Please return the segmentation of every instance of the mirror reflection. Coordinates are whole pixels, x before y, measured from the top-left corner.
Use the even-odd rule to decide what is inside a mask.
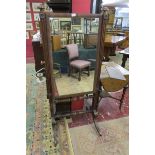
[[[51,36],[52,49],[53,61],[53,66],[54,70],[53,72],[57,94],[57,96],[64,96],[74,94],[82,93],[93,92],[94,74],[95,67],[96,61],[96,49],[99,24],[99,18],[85,18],[73,17],[71,18],[50,18],[49,20],[50,24]]]

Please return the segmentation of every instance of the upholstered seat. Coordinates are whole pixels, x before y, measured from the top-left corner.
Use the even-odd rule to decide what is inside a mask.
[[[87,69],[88,71],[87,75],[89,76],[89,71],[91,63],[90,61],[83,60],[79,60],[79,53],[77,44],[68,44],[70,45],[66,45],[67,51],[68,51],[69,59],[69,75],[68,73],[69,77],[71,74],[71,70],[72,72],[73,68],[77,69],[79,71],[79,75],[78,79],[80,82],[81,78],[81,74],[83,69]]]
[[[87,65],[90,65],[90,61],[80,60],[75,60],[71,62],[70,65],[74,67],[76,67],[80,69],[82,69],[89,66]]]

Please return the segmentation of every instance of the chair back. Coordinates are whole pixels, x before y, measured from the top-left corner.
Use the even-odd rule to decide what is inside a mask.
[[[69,58],[69,60],[76,58],[80,57],[79,56],[79,53],[77,44],[69,44],[67,45],[66,46],[68,52]]]

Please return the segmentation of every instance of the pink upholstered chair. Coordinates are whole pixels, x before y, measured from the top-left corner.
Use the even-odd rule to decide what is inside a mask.
[[[82,73],[86,73],[89,77],[90,72],[89,74],[89,71],[91,63],[90,61],[82,60],[79,59],[79,53],[77,44],[68,44],[70,45],[66,45],[67,51],[68,51],[69,59],[69,75],[68,73],[69,77],[73,71],[74,68],[78,70],[79,74],[78,79],[80,82],[81,78],[81,74],[83,70],[86,69],[87,69],[88,72],[87,73],[85,72]]]

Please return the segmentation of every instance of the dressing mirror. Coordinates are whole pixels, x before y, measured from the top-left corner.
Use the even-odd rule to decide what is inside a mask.
[[[47,92],[47,94],[51,107],[51,111],[52,115],[58,114],[59,107],[62,102],[69,103],[74,97],[95,94],[97,90],[99,83],[101,64],[104,47],[104,37],[103,14],[93,14],[95,15],[90,14],[86,15],[72,14],[64,14],[58,13],[44,12],[40,14],[40,22],[43,50],[45,62]],[[78,49],[79,55],[78,54],[80,60],[85,60],[90,62],[89,68],[90,70],[89,76],[85,74],[81,74],[81,80],[78,80],[77,75],[78,77],[78,70],[73,70],[73,76],[68,76],[69,66],[69,57],[68,50],[65,45],[71,45],[77,45]],[[87,40],[85,34],[86,34],[85,29],[85,19],[93,19],[91,32],[87,34],[95,34],[95,40],[88,39],[90,47],[85,46]],[[75,20],[72,25],[74,17],[78,18],[78,23],[81,25],[75,25]],[[66,105],[69,109],[71,105]],[[65,105],[63,104],[60,109]],[[58,72],[58,75],[54,74]]]

